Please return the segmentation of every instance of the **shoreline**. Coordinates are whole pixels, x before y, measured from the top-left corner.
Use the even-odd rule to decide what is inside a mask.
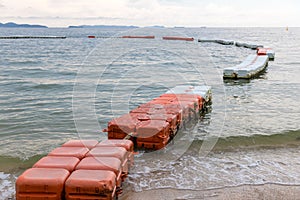
[[[126,190],[119,196],[118,200],[183,200],[242,200],[240,199],[247,200],[295,200],[300,198],[300,185],[288,185],[273,183],[266,183],[268,184],[253,185],[249,185],[231,186],[220,188],[199,190],[177,189],[156,189],[137,192]],[[10,197],[6,200],[11,200],[15,199],[15,194]]]
[[[268,183],[269,184],[253,185],[246,185],[227,187],[222,188],[201,190],[169,189],[158,189],[143,191],[142,192],[124,191],[123,193],[119,198],[119,200],[141,200],[139,199],[148,200],[159,200],[163,199],[168,200],[195,200],[199,199],[220,200],[241,200],[239,199],[248,200],[272,199],[281,200],[294,200],[300,198],[300,185],[286,185],[282,184]]]

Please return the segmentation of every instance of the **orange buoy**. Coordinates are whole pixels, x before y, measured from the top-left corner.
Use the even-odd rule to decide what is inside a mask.
[[[164,120],[151,120],[147,121],[143,121],[138,124],[137,129],[137,146],[141,148],[143,147],[151,149],[160,149],[164,147],[168,142],[170,138],[170,124]]]
[[[108,134],[108,139],[123,139],[128,135],[134,132],[135,132],[135,128],[138,122],[135,118],[132,118],[132,116],[128,114],[126,114],[112,120],[108,123],[108,130],[107,128]]]
[[[89,149],[85,147],[57,147],[48,154],[48,156],[55,156],[72,157],[76,157],[81,160],[81,158],[82,160],[89,151]]]
[[[125,148],[121,147],[116,147],[102,146],[98,146],[89,151],[89,153],[85,156],[88,157],[114,157],[119,159],[122,163],[123,164],[127,162],[128,158],[128,153]]]
[[[122,38],[129,38],[134,39],[132,38],[141,39],[153,39],[156,37],[154,36],[122,36]]]
[[[134,145],[132,141],[128,140],[105,140],[100,143],[96,140],[71,140],[54,149],[46,156],[35,163],[33,167],[25,171],[16,181],[16,199],[47,199],[51,200],[66,199],[83,199],[113,199],[122,193],[122,184],[128,175],[129,169],[134,163]]]
[[[271,48],[257,48],[257,54],[258,56],[267,55],[269,58],[269,60],[274,60],[275,58],[275,51]]]
[[[177,40],[190,41],[194,41],[194,38],[190,37],[184,37],[170,36],[165,36],[161,39],[166,40]]]
[[[19,176],[16,182],[16,199],[50,199],[48,200],[61,199],[64,195],[64,185],[66,181],[70,174],[68,170],[60,168],[31,168],[26,170],[23,174]]]
[[[122,147],[115,147],[103,146],[99,146],[94,148],[85,156],[88,157],[112,157],[117,158],[121,161],[122,169],[122,176],[126,177],[129,171],[129,166],[128,153],[126,149]]]
[[[75,168],[80,161],[78,158],[74,157],[53,156],[52,156],[46,156],[42,158],[37,162],[33,165],[33,168],[54,168],[65,169],[69,171],[71,173]]]
[[[103,170],[110,171],[114,172],[117,178],[117,187],[119,187],[120,189],[122,182],[122,177],[121,162],[118,158],[110,157],[87,157],[80,161],[80,163],[76,166],[76,170],[82,170],[80,169],[89,170]]]
[[[128,153],[128,159],[130,168],[132,165],[133,167],[134,159],[134,143],[130,140],[118,139],[114,139],[112,140],[105,140],[97,144],[97,147],[101,146],[116,147],[122,147],[126,149]]]
[[[61,146],[64,147],[85,147],[89,149],[91,149],[97,145],[98,143],[98,141],[96,140],[70,140],[68,141]]]
[[[105,170],[85,170],[81,169],[73,172],[67,180],[65,184],[65,198],[69,200],[73,200],[100,199],[107,199],[111,200],[115,198],[117,194],[116,193],[117,186],[116,179],[117,178],[114,172]]]

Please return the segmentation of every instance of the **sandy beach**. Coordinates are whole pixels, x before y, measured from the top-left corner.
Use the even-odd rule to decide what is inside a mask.
[[[148,200],[186,200],[208,199],[211,200],[241,200],[239,199],[248,200],[293,200],[300,199],[300,186],[281,185],[275,184],[266,184],[262,185],[246,185],[234,187],[229,187],[218,189],[201,190],[197,191],[193,190],[186,190],[164,189],[152,190],[140,192],[139,193],[126,191],[120,196],[119,200],[141,200],[139,199]]]

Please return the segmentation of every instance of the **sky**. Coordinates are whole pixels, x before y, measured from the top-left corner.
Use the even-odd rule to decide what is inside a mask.
[[[10,22],[36,24],[40,24],[52,27],[66,27],[70,25],[130,25],[145,26],[162,25],[170,27],[174,26],[197,27],[205,26],[212,27],[285,27],[287,26],[300,27],[300,0],[198,0],[0,0],[0,22],[5,23]]]

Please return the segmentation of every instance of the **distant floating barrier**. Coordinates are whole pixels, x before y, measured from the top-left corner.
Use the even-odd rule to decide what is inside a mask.
[[[190,41],[194,41],[194,38],[190,37],[183,37],[169,36],[165,36],[161,39],[166,40],[175,40]]]
[[[232,67],[225,68],[223,71],[223,78],[244,79],[249,79],[258,75],[267,67],[269,58],[268,57],[267,55],[249,55],[246,59],[245,61],[244,61],[240,64],[236,66]]]
[[[198,42],[207,43],[216,43],[224,45],[234,45],[238,47],[242,47],[247,48],[254,50],[257,50],[255,55],[249,55],[244,62],[236,66],[232,67],[225,68],[223,71],[223,78],[226,79],[230,78],[231,79],[249,79],[254,77],[260,74],[267,67],[269,59],[270,60],[274,60],[275,56],[275,51],[270,48],[264,48],[263,45],[250,44],[246,43],[230,41],[213,39],[198,39]]]
[[[212,40],[198,39],[198,42],[202,42],[203,43],[207,42],[210,43],[208,42],[212,43],[216,43],[224,45],[234,45],[235,42],[233,41],[219,40]]]
[[[214,43],[217,41],[213,39],[198,39],[198,42],[209,43]]]
[[[66,39],[66,36],[0,36],[0,39]]]
[[[216,40],[215,43],[216,43],[224,45],[234,45],[235,42],[233,41],[220,40]]]
[[[256,50],[258,48],[263,48],[263,45],[250,44],[239,42],[223,40],[215,39],[198,39],[198,42],[205,43],[215,43],[225,45],[234,45],[238,47],[242,47],[247,48],[254,50]]]
[[[248,48],[254,50],[256,50],[258,48],[263,48],[263,45],[248,44],[246,43],[237,42],[236,41],[235,46],[240,47]]]
[[[127,35],[129,36],[123,36],[120,38],[124,38],[137,39],[153,39],[156,37],[154,36],[131,36]]]
[[[97,37],[93,35],[90,35],[87,37],[92,39]]]

